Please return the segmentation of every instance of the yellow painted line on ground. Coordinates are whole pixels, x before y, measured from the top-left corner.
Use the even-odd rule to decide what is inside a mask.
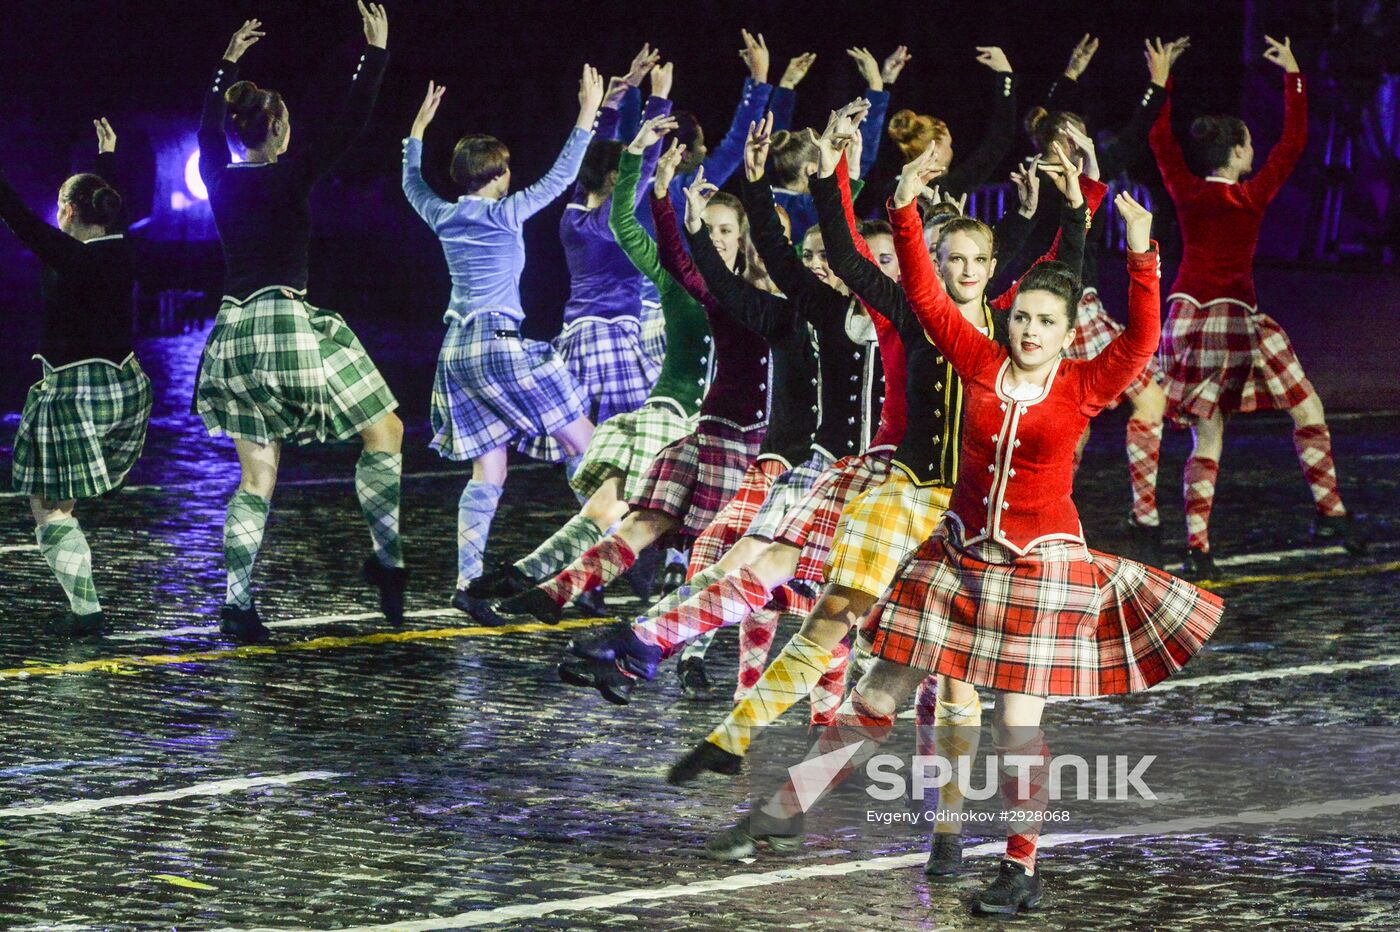
[[[335,650],[367,645],[448,640],[475,637],[495,637],[513,634],[558,631],[592,627],[612,622],[611,618],[568,619],[556,625],[533,623],[495,627],[477,626],[386,632],[355,636],[324,637],[281,644],[248,645],[231,648],[183,653],[122,656],[57,664],[35,662],[18,668],[0,669],[0,680],[99,672],[117,674],[130,674],[145,669],[189,663],[205,663],[297,652]],[[1400,560],[1385,563],[1290,574],[1273,574],[1237,577],[1200,583],[1201,587],[1214,590],[1244,585],[1284,582],[1298,582],[1369,575],[1400,571]]]
[[[356,636],[324,637],[282,644],[247,645],[233,648],[184,653],[123,656],[56,664],[36,663],[18,668],[0,669],[0,679],[14,679],[95,672],[124,673],[141,669],[191,663],[203,663],[297,652],[332,650],[378,644],[447,640],[472,637],[491,637],[522,633],[548,632],[590,627],[613,622],[611,618],[568,619],[556,625],[532,623],[496,627],[478,626],[387,632]]]
[[[1232,577],[1220,580],[1208,580],[1198,583],[1202,588],[1213,590],[1237,586],[1281,582],[1298,582],[1369,575],[1400,571],[1400,560],[1382,563],[1351,567],[1344,567],[1300,573],[1284,574],[1266,574]]]
[[[163,874],[154,874],[152,878],[175,886],[194,890],[205,891],[215,891],[217,888],[211,885],[195,881],[175,875]]]

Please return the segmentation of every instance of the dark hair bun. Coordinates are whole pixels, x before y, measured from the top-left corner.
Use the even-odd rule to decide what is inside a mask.
[[[113,188],[108,185],[95,189],[91,197],[92,216],[101,226],[111,228],[120,218],[123,203],[121,195]]]
[[[1028,134],[1034,137],[1046,118],[1049,116],[1049,111],[1044,107],[1038,105],[1031,108],[1027,113],[1024,120],[1024,126]]]
[[[240,80],[229,87],[225,93],[225,100],[231,112],[237,116],[246,117],[263,108],[262,93],[255,83],[245,80]]]

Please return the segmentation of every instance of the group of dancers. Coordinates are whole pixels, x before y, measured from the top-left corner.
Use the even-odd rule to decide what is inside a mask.
[[[669,771],[672,783],[738,772],[757,732],[807,696],[822,752],[858,733],[874,746],[912,693],[922,731],[966,754],[982,718],[977,686],[996,692],[993,738],[999,754],[1041,754],[1040,718],[1047,695],[1108,696],[1145,689],[1178,671],[1211,635],[1222,615],[1221,599],[1162,570],[1155,480],[1164,420],[1194,430],[1185,477],[1189,577],[1216,576],[1207,530],[1227,417],[1259,409],[1288,410],[1300,462],[1316,503],[1315,536],[1364,546],[1340,499],[1323,409],[1281,328],[1255,307],[1251,265],[1263,213],[1303,153],[1307,89],[1288,42],[1266,38],[1266,58],[1284,71],[1285,130],[1256,173],[1251,133],[1236,117],[1198,118],[1187,156],[1171,127],[1170,73],[1190,41],[1146,42],[1147,84],[1130,121],[1102,151],[1069,103],[1099,43],[1086,35],[1050,95],[1025,121],[1035,152],[1011,175],[1020,202],[992,227],[963,213],[967,192],[989,181],[1016,141],[1018,79],[1001,48],[980,47],[966,80],[990,83],[985,137],[956,161],[947,124],[904,109],[885,119],[908,49],[880,60],[861,47],[849,51],[868,88],[818,130],[791,127],[795,91],[815,56],[797,55],[774,85],[764,36],[743,33],[746,78],[730,128],[712,148],[692,114],[671,109],[672,66],[647,45],[611,83],[584,66],[577,117],[553,166],[536,183],[513,191],[508,145],[489,134],[462,135],[446,172],[463,196],[445,200],[423,179],[423,143],[446,89],[431,83],[403,146],[402,187],[411,206],[440,239],[453,284],[432,395],[433,450],[472,469],[458,503],[456,606],[490,626],[530,618],[549,623],[629,570],[642,593],[666,545],[689,553],[685,582],[632,619],[590,630],[570,640],[557,674],[621,706],[674,655],[688,695],[711,690],[703,653],[718,628],[739,626],[740,668],[732,711]],[[227,584],[220,629],[242,643],[267,639],[251,585],[284,444],[362,440],[354,484],[372,542],[362,570],[390,624],[401,625],[408,572],[399,527],[402,428],[393,394],[345,319],[306,302],[311,189],[352,145],[369,117],[388,62],[385,9],[359,1],[366,43],[340,114],[315,145],[290,152],[291,116],[280,94],[240,78],[240,59],[265,33],[250,19],[233,35],[204,95],[199,162],[225,256],[224,298],[201,358],[193,406],[211,435],[232,437],[242,474],[223,525]],[[70,601],[58,629],[75,636],[101,634],[104,618],[75,504],[118,488],[142,451],[152,394],[128,336],[132,257],[108,166],[116,135],[99,120],[100,169],[63,182],[56,230],[25,205],[0,173],[0,217],[44,263],[42,379],[30,390],[14,445],[14,488],[30,496],[39,548]],[[1133,502],[1128,522],[1147,559],[1136,561],[1088,549],[1071,493],[1091,418],[1126,401],[1133,407],[1126,438]],[[1127,242],[1126,326],[1109,315],[1097,286],[1107,182],[1150,147],[1180,220],[1185,251],[1163,325],[1152,215],[1125,192],[1113,199]],[[580,510],[529,554],[488,569],[482,561],[513,449],[563,464]],[[551,344],[521,337],[525,221],[573,188],[560,225],[572,284],[563,333]],[[1003,771],[1003,802],[1014,814],[997,876],[975,899],[979,910],[1008,913],[1040,903],[1035,806],[1010,770]],[[730,859],[800,844],[802,810],[789,788],[710,841],[710,854]],[[879,218],[857,219],[853,201],[887,134],[906,162]],[[926,874],[944,878],[960,872],[960,824],[946,819],[935,826]],[[801,629],[769,660],[781,615],[802,615]],[[870,660],[856,686],[845,689],[853,652]],[[718,189],[738,173],[738,196]]]

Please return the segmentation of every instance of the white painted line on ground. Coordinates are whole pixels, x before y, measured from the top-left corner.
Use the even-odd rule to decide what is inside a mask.
[[[15,552],[38,551],[39,549],[38,544],[22,544],[18,545],[10,545],[0,546],[0,554]]]
[[[1233,556],[1220,558],[1215,561],[1217,566],[1227,567],[1269,562],[1281,562],[1287,560],[1318,556],[1339,556],[1347,553],[1341,545],[1323,546],[1255,553],[1246,553]],[[1400,548],[1400,541],[1384,541],[1368,545],[1368,552],[1386,552]]]
[[[384,614],[370,611],[366,612],[343,614],[332,614],[266,621],[265,625],[270,628],[293,628],[343,622],[384,620]],[[122,641],[132,641],[158,639],[177,636],[220,633],[219,625],[188,626],[166,629],[147,629],[106,635],[105,640]],[[467,619],[468,615],[453,608],[406,611],[405,618],[434,618],[456,616]]]
[[[168,791],[12,807],[0,809],[0,818],[20,818],[50,815],[69,815],[85,813],[109,808],[175,800],[191,797],[218,796],[271,786],[284,786],[306,781],[335,779],[345,774],[322,771],[306,771],[287,774],[233,779],[203,783]]]
[[[878,871],[902,870],[924,864],[928,853],[921,852],[755,873],[741,873],[699,882],[630,889],[591,896],[468,911],[451,916],[367,926],[343,927],[323,932],[429,932],[539,919],[556,914],[600,910],[640,903],[728,893],[809,880]],[[1234,825],[1271,825],[1400,806],[1400,793],[1306,804],[1269,811],[1256,810],[1126,826],[1103,832],[1041,835],[1038,841],[1038,849],[1077,845],[1086,842],[1172,834],[1194,834]],[[997,856],[1005,851],[1005,842],[990,842],[966,848],[963,857]],[[311,932],[303,927],[262,927],[242,930],[224,929],[217,932]]]

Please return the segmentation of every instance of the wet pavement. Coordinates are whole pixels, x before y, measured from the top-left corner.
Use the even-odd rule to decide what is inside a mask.
[[[551,667],[569,633],[541,627],[483,630],[447,607],[454,575],[455,505],[466,471],[429,453],[421,417],[408,417],[403,525],[413,581],[406,629],[385,629],[357,572],[369,542],[352,493],[353,447],[288,450],[257,574],[259,606],[276,630],[271,645],[238,649],[210,630],[224,587],[219,557],[224,504],[238,477],[229,443],[205,438],[186,408],[198,334],[146,343],[142,357],[162,391],[146,455],[124,491],[81,510],[112,632],[104,641],[72,645],[45,639],[37,623],[60,608],[60,593],[38,554],[23,500],[0,497],[0,927],[39,929],[445,929],[481,926],[520,928],[816,929],[963,928],[987,924],[969,915],[968,900],[996,868],[997,838],[969,835],[967,875],[950,885],[924,879],[920,841],[815,827],[801,853],[726,865],[703,859],[699,848],[746,803],[746,780],[666,786],[667,765],[722,716],[724,704],[683,701],[669,667],[624,710],[556,682]],[[1231,425],[1214,522],[1228,615],[1212,643],[1175,681],[1135,697],[1051,704],[1046,718],[1059,724],[1395,726],[1400,701],[1400,414],[1335,416],[1332,425],[1344,497],[1376,541],[1363,559],[1308,548],[1309,503],[1284,418],[1244,418]],[[1245,831],[1225,822],[1182,832],[1043,838],[1044,907],[1015,925],[1036,929],[1397,927],[1400,913],[1400,800],[1377,803],[1371,831]],[[1076,493],[1092,545],[1105,551],[1123,548],[1128,494],[1121,411],[1098,420]],[[573,503],[557,468],[532,466],[511,473],[492,550],[501,557],[521,554],[571,513]],[[1180,479],[1187,437],[1168,433],[1160,482],[1168,538],[1181,547]],[[732,630],[711,649],[716,678],[727,694],[737,653]],[[13,417],[0,426],[0,479],[6,487]],[[1356,806],[1339,774],[1336,803]],[[621,612],[636,601],[608,593]]]

